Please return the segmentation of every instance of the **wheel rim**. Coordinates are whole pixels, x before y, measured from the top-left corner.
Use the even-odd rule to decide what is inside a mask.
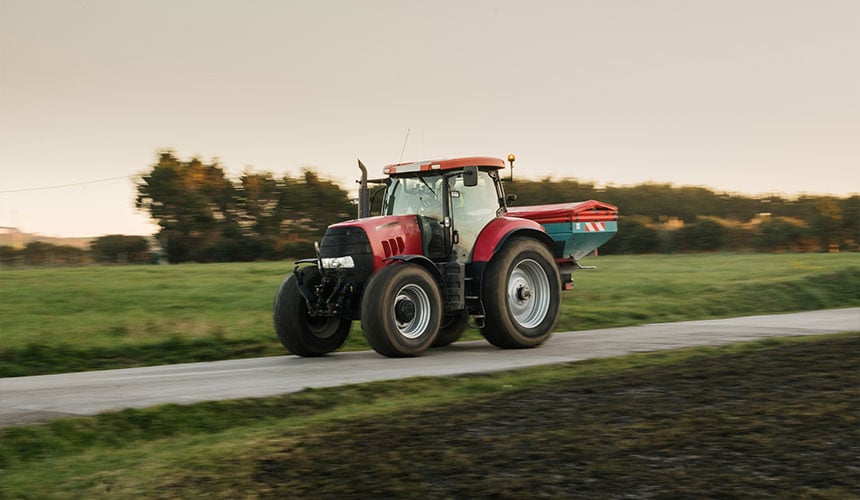
[[[398,332],[404,337],[411,339],[419,338],[427,329],[430,322],[431,314],[430,300],[427,294],[420,286],[413,284],[408,284],[401,288],[398,292],[395,299],[393,308]]]
[[[548,314],[550,301],[550,287],[549,280],[542,266],[537,261],[526,259],[519,262],[512,271],[508,280],[507,293],[507,302],[513,318],[522,328],[534,328],[541,324]]]

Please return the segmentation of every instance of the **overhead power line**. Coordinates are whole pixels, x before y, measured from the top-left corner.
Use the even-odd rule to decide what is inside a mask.
[[[113,181],[123,179],[129,179],[133,176],[126,175],[124,176],[120,176],[87,181],[58,185],[37,187],[8,190],[0,190],[0,194],[47,190],[64,188],[85,185]]]

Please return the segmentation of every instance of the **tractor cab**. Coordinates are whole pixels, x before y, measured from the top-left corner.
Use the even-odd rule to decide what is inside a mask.
[[[462,263],[468,262],[479,233],[491,220],[506,213],[505,198],[498,171],[504,167],[504,163],[497,158],[471,157],[452,160],[431,161],[390,165],[383,169],[387,176],[380,214],[384,216],[416,214],[426,241],[425,255],[436,262],[452,260]]]

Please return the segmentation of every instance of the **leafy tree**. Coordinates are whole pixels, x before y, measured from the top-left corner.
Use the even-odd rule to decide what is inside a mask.
[[[21,250],[9,245],[0,245],[0,265],[6,265],[8,266],[16,264],[21,260],[22,251]]]
[[[90,251],[97,262],[108,263],[147,263],[150,259],[150,252],[148,240],[141,236],[113,235],[106,235],[98,238],[91,243]]]
[[[282,200],[281,208],[285,217],[281,226],[284,231],[297,233],[300,239],[308,240],[321,237],[329,224],[353,218],[355,209],[346,192],[330,180],[321,179],[318,174],[310,170],[304,170],[300,182],[285,177],[286,188]]]
[[[244,234],[250,234],[275,236],[279,234],[283,210],[281,202],[281,196],[286,184],[285,180],[276,180],[270,172],[255,173],[247,170],[240,179],[236,191],[236,203],[237,217]]]
[[[556,180],[549,176],[537,181],[525,179],[517,179],[513,182],[505,182],[505,193],[517,195],[517,201],[512,205],[522,206],[542,204],[561,203],[573,201],[582,201],[596,197],[597,191],[593,183],[584,182],[569,178]]]
[[[828,251],[831,245],[838,245],[841,240],[841,236],[842,216],[840,208],[833,198],[829,197],[810,197],[801,199],[801,201],[806,207],[806,219],[810,226],[810,235],[817,239],[822,251]]]
[[[222,168],[215,162],[208,165],[196,158],[186,161],[181,161],[175,157],[172,151],[165,151],[160,153],[158,162],[149,173],[143,175],[138,185],[137,208],[149,212],[160,228],[158,236],[166,250],[169,261],[177,263],[198,259],[200,250],[216,242],[225,227],[236,224],[231,211],[234,199],[234,186],[226,177]]]
[[[804,237],[805,228],[798,224],[781,217],[772,217],[762,221],[756,229],[753,244],[756,250],[772,252],[777,251],[789,251],[802,247],[802,241]]]
[[[644,221],[642,217],[630,216],[620,216],[618,222],[618,231],[614,238],[599,248],[601,254],[631,254],[654,253],[658,252],[661,244],[660,239],[659,232],[656,228]]]
[[[203,262],[272,259],[286,256],[299,248],[312,248],[312,241],[320,238],[329,224],[351,218],[354,210],[346,192],[333,182],[321,178],[312,170],[305,170],[299,180],[286,176],[277,179],[271,172],[256,173],[248,170],[236,181],[227,178],[224,171],[216,162],[205,164],[195,157],[188,161],[179,160],[170,150],[159,153],[158,162],[139,180],[136,207],[147,212],[160,226],[158,237],[171,262],[199,261]]]
[[[841,200],[839,204],[842,215],[842,223],[841,228],[842,240],[846,249],[860,250],[860,195],[857,195]]]
[[[712,251],[720,249],[725,246],[727,232],[723,225],[711,219],[705,218],[698,218],[693,222],[685,225],[673,233],[673,246],[675,250],[682,251]]]
[[[27,244],[21,253],[23,263],[27,265],[67,265],[84,264],[87,260],[84,250],[76,247],[64,245],[56,245],[49,243],[38,241],[34,241]]]

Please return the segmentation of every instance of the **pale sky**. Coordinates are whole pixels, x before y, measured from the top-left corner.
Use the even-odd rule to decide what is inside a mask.
[[[354,190],[358,157],[377,175],[385,164],[398,162],[409,130],[403,161],[471,155],[517,156],[516,177],[574,177],[602,184],[628,185],[648,181],[700,186],[746,194],[860,194],[860,0],[615,0],[505,1],[69,0],[0,0],[0,225],[56,236],[153,233],[156,227],[133,207],[134,184],[127,178],[55,189],[8,192],[136,175],[150,169],[160,148],[173,148],[181,158],[217,159],[234,176],[248,168],[297,175],[306,165]]]

